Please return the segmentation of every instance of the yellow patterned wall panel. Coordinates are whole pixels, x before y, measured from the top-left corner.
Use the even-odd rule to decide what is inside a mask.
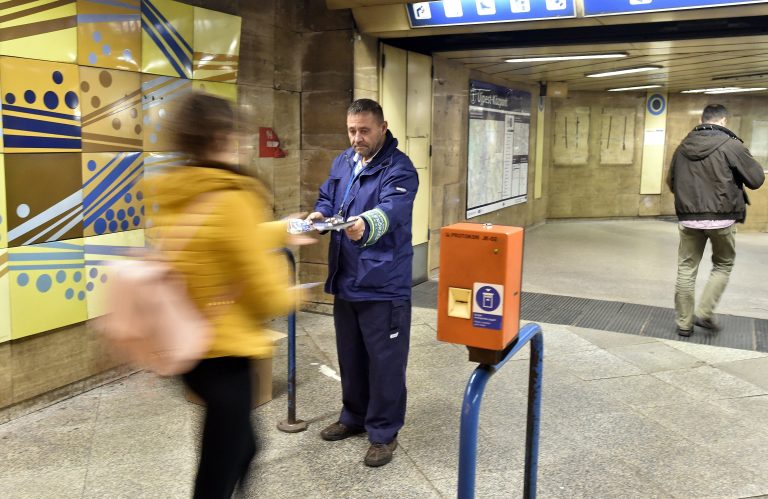
[[[237,76],[239,56],[241,17],[201,8],[194,7],[194,42],[193,65],[193,78],[197,79],[233,83],[237,82]]]
[[[10,305],[11,311],[11,338],[16,339],[84,321],[87,317],[85,283],[85,269],[83,239],[72,240],[9,248]]]
[[[142,117],[144,137],[143,146],[144,151],[169,151],[173,149],[164,129],[168,115],[172,108],[174,102],[192,88],[192,80],[150,75],[142,75]]]
[[[4,152],[79,152],[81,148],[80,107],[78,90],[79,82],[78,65],[7,57],[1,57],[0,62],[0,86],[2,90],[2,107]]]
[[[10,302],[9,283],[8,260],[8,249],[0,249],[0,343],[10,340],[11,336]]]
[[[85,255],[87,318],[92,319],[107,313],[105,299],[110,283],[111,272],[110,263],[116,261],[134,258],[130,253],[139,248],[143,248],[145,243],[143,230],[128,231],[85,238]]]
[[[78,36],[78,64],[92,66],[133,71],[139,71],[141,58],[141,23],[140,0],[121,0],[117,2],[110,0],[77,0]]]
[[[142,72],[184,78],[192,78],[192,50],[194,31],[193,21],[194,7],[171,0],[142,0],[141,6],[142,22]]]
[[[6,0],[0,2],[0,55],[74,63],[77,55],[77,30],[76,5],[74,1],[49,0],[26,1]]]
[[[238,98],[238,90],[236,84],[207,81],[194,80],[192,85],[194,89],[205,91],[228,100],[234,104],[237,104]]]
[[[140,189],[140,182],[143,177],[143,155],[139,152],[124,152],[120,153],[82,153],[83,202],[83,235],[93,236],[143,228],[144,212],[143,193]]]
[[[84,152],[109,151],[138,151],[142,149],[143,141],[143,129],[141,111],[141,77],[140,73],[85,67],[80,67],[80,83],[82,135],[82,148]]]

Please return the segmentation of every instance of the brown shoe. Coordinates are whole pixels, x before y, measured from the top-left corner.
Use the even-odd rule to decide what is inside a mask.
[[[398,443],[396,438],[389,443],[385,444],[381,443],[372,443],[367,452],[364,461],[367,466],[374,467],[379,467],[385,465],[391,461],[393,456],[393,451],[397,448]]]
[[[359,429],[351,428],[337,421],[321,431],[321,438],[327,441],[339,441],[358,434],[365,433],[365,429]]]

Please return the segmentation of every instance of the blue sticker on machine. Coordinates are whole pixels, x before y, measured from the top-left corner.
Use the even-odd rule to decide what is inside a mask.
[[[503,317],[503,286],[486,283],[474,283],[473,290],[474,304],[472,317],[473,327],[487,329],[501,330]]]

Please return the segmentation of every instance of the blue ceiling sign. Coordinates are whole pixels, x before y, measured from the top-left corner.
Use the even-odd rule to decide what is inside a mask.
[[[768,3],[768,0],[583,0],[585,16],[593,16],[619,14],[627,14],[649,12],[691,9],[711,7]]]
[[[536,20],[556,18],[570,18],[576,16],[574,0],[445,0],[441,1],[421,2],[408,4],[407,9],[412,28],[458,25],[511,22]]]

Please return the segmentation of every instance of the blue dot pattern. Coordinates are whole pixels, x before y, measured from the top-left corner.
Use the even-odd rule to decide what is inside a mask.
[[[33,104],[36,100],[36,95],[34,91],[30,90],[26,90],[24,96],[26,102],[30,104]]]
[[[12,93],[7,93],[5,96],[5,101],[9,104],[14,104],[16,99],[14,94]]]
[[[94,231],[95,231],[97,235],[102,235],[106,232],[107,228],[107,223],[104,219],[98,218],[94,223]]]
[[[79,100],[77,94],[72,91],[68,91],[65,95],[64,101],[68,108],[73,109],[73,110],[77,108],[79,104]]]
[[[43,293],[49,291],[52,285],[52,281],[51,277],[46,274],[38,276],[36,283],[37,290]]]
[[[52,74],[52,78],[54,82],[54,83],[59,84],[63,83],[63,76],[61,72],[59,71],[54,71]]]
[[[66,279],[66,273],[62,270],[61,270],[57,272],[56,277],[56,281],[59,283],[63,283]]]
[[[44,96],[44,101],[45,105],[48,109],[53,110],[57,108],[59,104],[59,99],[56,93],[52,91],[47,91]]]
[[[96,268],[92,268],[91,270],[90,268],[89,275],[92,279],[93,278],[97,277],[98,273],[98,271]]]
[[[29,284],[29,277],[27,273],[22,273],[17,276],[17,281],[18,285],[23,287]]]
[[[74,296],[74,290],[70,288],[68,289],[67,289],[65,293],[65,297],[67,300],[71,300]]]

